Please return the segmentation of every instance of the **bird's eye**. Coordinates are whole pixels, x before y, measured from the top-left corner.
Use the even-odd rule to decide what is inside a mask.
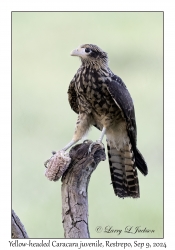
[[[85,52],[88,53],[92,50],[89,48],[85,48]]]

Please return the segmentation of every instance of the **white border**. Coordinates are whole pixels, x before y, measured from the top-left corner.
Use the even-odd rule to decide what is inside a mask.
[[[1,199],[0,212],[1,217],[0,220],[0,245],[1,249],[9,249],[10,231],[10,223],[11,223],[9,215],[11,210],[11,181],[10,177],[11,161],[11,105],[11,25],[11,11],[112,11],[164,11],[165,32],[164,33],[165,49],[164,53],[165,57],[164,65],[165,83],[164,81],[165,104],[164,115],[165,127],[164,138],[165,136],[164,147],[165,160],[164,171],[165,175],[164,190],[165,223],[164,234],[164,240],[137,240],[140,242],[166,242],[169,249],[174,249],[173,239],[174,239],[175,208],[174,195],[174,182],[175,170],[174,155],[175,147],[174,143],[175,131],[175,113],[174,109],[175,83],[175,66],[174,62],[175,46],[175,34],[174,30],[175,22],[174,5],[173,1],[133,1],[129,0],[125,1],[95,1],[64,1],[61,3],[57,1],[35,0],[26,1],[9,0],[0,2],[0,86],[0,112],[1,116],[0,131],[1,175],[0,173],[0,195]],[[118,240],[118,242],[123,242],[127,240]],[[134,240],[130,240],[132,243]]]

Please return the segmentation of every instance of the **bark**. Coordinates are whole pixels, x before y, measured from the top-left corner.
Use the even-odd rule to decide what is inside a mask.
[[[90,238],[89,230],[88,225],[88,186],[92,172],[95,170],[99,162],[106,159],[104,148],[103,148],[98,144],[93,144],[92,148],[90,153],[89,151],[89,147],[92,142],[88,141],[87,143],[80,144],[75,146],[70,150],[69,155],[71,159],[71,162],[69,167],[63,175],[62,180],[62,214],[63,220],[64,234],[65,238]]]
[[[12,211],[12,238],[18,239],[25,238],[29,238],[23,224],[21,222],[19,218],[15,213],[13,209]]]

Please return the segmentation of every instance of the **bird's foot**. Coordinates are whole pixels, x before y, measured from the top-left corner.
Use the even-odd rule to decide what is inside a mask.
[[[86,144],[90,143],[94,143],[92,142],[94,141],[90,140],[87,139],[82,142],[84,143],[88,143]]]
[[[93,146],[97,144],[99,144],[104,150],[104,144],[100,141],[102,140],[96,140],[96,142],[92,142],[89,147],[88,152],[89,153],[91,153],[92,149]]]

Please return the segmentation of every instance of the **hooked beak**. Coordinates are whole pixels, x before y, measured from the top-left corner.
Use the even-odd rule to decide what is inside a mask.
[[[73,56],[75,56],[84,57],[86,53],[85,54],[85,49],[83,48],[78,48],[74,50],[73,50],[70,55]]]
[[[78,56],[79,55],[78,50],[79,49],[76,49],[72,51],[70,55],[73,56]]]

